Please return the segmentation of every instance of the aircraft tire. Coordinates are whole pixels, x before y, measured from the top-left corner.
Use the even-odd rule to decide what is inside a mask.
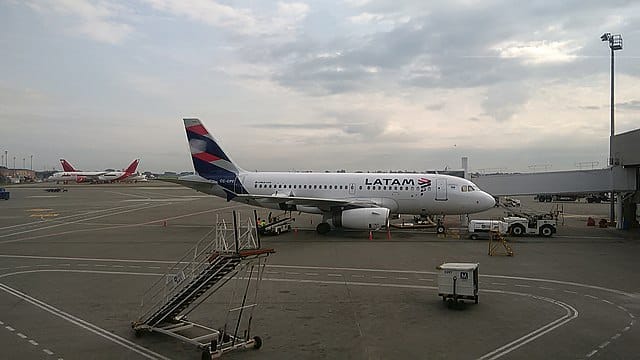
[[[445,232],[445,227],[442,225],[438,225],[436,228],[436,233],[439,234],[444,234]]]
[[[316,230],[318,234],[327,234],[331,229],[330,225],[328,223],[324,222],[319,224],[318,223]]]

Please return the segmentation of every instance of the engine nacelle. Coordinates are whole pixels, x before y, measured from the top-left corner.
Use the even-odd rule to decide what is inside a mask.
[[[355,209],[345,210],[339,213],[334,214],[332,218],[332,223],[334,227],[340,227],[363,230],[375,230],[387,225],[390,213],[390,210],[386,208],[357,208]]]

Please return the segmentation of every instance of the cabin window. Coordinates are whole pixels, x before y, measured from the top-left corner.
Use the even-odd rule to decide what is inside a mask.
[[[396,186],[395,185],[394,190],[398,190],[398,187]]]
[[[313,185],[313,188],[316,189],[317,189],[317,185]]]
[[[412,191],[414,191],[414,187],[412,185],[411,190]]]
[[[388,188],[385,186],[383,186],[383,190],[386,190]]]
[[[333,188],[332,185],[329,185],[329,189],[332,189]]]
[[[378,186],[378,190],[382,190],[382,187],[380,186]]]
[[[324,189],[327,189],[329,187],[326,185],[324,185]]]
[[[367,190],[370,190],[371,187],[369,186],[367,186]]]
[[[341,185],[340,184],[339,189],[341,189],[342,191],[343,186]]]
[[[363,188],[363,186],[359,186],[359,190],[362,190]]]
[[[308,188],[307,187],[307,185],[304,185],[304,189]]]
[[[293,188],[296,189],[297,187],[297,185],[293,185]]]
[[[269,188],[272,188],[272,184],[269,184]]]

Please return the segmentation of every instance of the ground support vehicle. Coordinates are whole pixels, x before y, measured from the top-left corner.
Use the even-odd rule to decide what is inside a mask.
[[[507,234],[509,224],[503,221],[497,220],[470,220],[468,227],[469,237],[474,240],[480,238],[489,239],[492,232],[494,233]]]
[[[269,219],[269,223],[263,220],[258,222],[258,227],[260,235],[278,235],[282,233],[287,232],[291,230],[291,225],[295,220],[294,218],[284,215],[286,216],[277,216]]]
[[[9,200],[10,196],[10,192],[6,191],[4,188],[0,188],[0,199],[7,200]]]
[[[538,216],[533,216],[529,218],[514,216],[505,217],[504,220],[508,225],[509,234],[514,236],[531,235],[541,235],[545,237],[551,237],[556,231],[557,221],[554,219],[550,219]]]

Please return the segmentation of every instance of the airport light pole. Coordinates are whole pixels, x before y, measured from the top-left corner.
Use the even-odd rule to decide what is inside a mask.
[[[9,151],[5,150],[5,167],[9,168],[8,167],[8,152]]]
[[[612,147],[615,129],[614,124],[614,51],[623,49],[623,43],[622,36],[619,34],[604,33],[600,38],[604,41],[608,42],[611,50],[611,56],[610,87],[610,130],[609,153],[609,166],[616,166]],[[612,180],[612,187],[610,197],[610,221],[612,224],[615,220],[615,214],[614,185]]]
[[[30,170],[33,170],[33,155],[30,155]]]

